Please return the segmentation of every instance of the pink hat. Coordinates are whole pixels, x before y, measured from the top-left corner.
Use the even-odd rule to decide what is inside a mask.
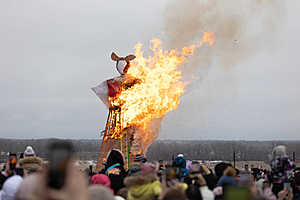
[[[145,163],[141,165],[141,174],[142,176],[146,176],[151,173],[155,173],[155,169],[156,169],[155,165],[151,163]]]
[[[109,188],[111,187],[111,183],[109,177],[103,174],[95,174],[97,175],[93,175],[91,179],[91,184],[94,184],[103,185]]]

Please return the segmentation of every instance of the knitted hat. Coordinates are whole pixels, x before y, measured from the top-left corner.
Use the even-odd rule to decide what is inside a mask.
[[[134,158],[134,162],[144,162],[142,163],[146,162],[147,159],[142,155],[141,154],[137,154]]]
[[[145,163],[141,165],[141,175],[143,176],[147,176],[148,174],[155,173],[155,169],[156,169],[154,164],[150,163]]]
[[[32,147],[31,146],[27,146],[24,153],[24,157],[26,157],[35,156],[35,153]]]
[[[107,176],[103,174],[95,174],[97,175],[93,175],[91,179],[91,183],[94,184],[103,185],[108,187],[109,189],[111,186],[111,182],[108,176]]]
[[[184,155],[182,154],[178,154],[177,157],[184,157]]]

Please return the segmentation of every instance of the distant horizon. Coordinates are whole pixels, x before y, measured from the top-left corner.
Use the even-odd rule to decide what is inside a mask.
[[[198,139],[157,139],[153,141],[155,142],[156,141],[226,141],[233,142],[237,141],[238,142],[242,141],[251,142],[278,142],[299,142],[300,140],[283,140],[273,139],[275,140],[267,139],[256,140],[252,139],[213,139],[202,139],[204,140]],[[4,137],[0,137],[0,140],[45,140],[50,139],[69,140],[99,140],[101,141],[103,139],[91,138],[70,138],[54,137],[50,137],[32,138],[18,138]]]

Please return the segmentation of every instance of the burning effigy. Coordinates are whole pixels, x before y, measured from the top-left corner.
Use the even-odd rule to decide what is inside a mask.
[[[123,154],[125,159],[126,167],[129,167],[132,158],[138,154],[146,154],[148,148],[157,137],[161,121],[164,115],[170,111],[175,110],[178,106],[180,102],[180,97],[184,94],[184,89],[187,83],[183,81],[181,72],[179,66],[183,64],[187,61],[187,57],[192,55],[195,49],[206,43],[209,45],[214,45],[213,33],[204,31],[201,41],[193,45],[184,47],[180,50],[175,49],[167,50],[163,50],[161,40],[157,39],[151,40],[150,49],[153,55],[145,57],[142,48],[142,44],[138,43],[135,47],[135,55],[129,55],[125,57],[120,57],[113,53],[111,55],[111,59],[116,62],[116,66],[117,70],[120,74],[120,76],[107,80],[92,89],[108,108],[109,112],[103,138],[98,160],[97,169],[103,168],[107,154],[113,149],[119,149]]]

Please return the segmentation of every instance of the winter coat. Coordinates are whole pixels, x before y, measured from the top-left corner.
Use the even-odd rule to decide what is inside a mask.
[[[235,179],[233,177],[224,175],[224,176],[221,177],[217,184],[217,186],[222,186],[222,187],[226,185],[235,185],[236,183]]]
[[[132,164],[134,165],[131,165],[129,170],[128,171],[128,176],[137,176],[141,175],[141,166],[136,164]]]
[[[183,181],[185,177],[189,174],[189,170],[187,169],[186,168],[186,159],[185,161],[184,157],[176,157],[176,158],[173,162],[173,167],[175,167],[179,169],[180,171],[181,182],[182,181]]]
[[[158,179],[156,175],[156,174],[151,173],[146,176],[142,177],[143,176],[132,176],[126,177],[124,182],[127,188],[128,187],[129,188],[127,200],[152,200],[157,199],[161,192],[161,184]]]
[[[22,167],[30,173],[35,172],[40,169],[41,169],[43,162],[41,158],[37,157],[26,157],[22,159],[19,162],[20,166]]]
[[[272,160],[271,165],[271,174],[272,182],[280,184],[285,182],[289,182],[289,181],[291,178],[294,167],[295,169],[295,164],[286,157],[282,157],[278,156],[274,159]]]
[[[107,160],[105,168],[105,173],[110,179],[111,183],[111,187],[114,191],[115,194],[122,188],[124,187],[123,181],[126,176],[126,172],[123,166],[124,166],[124,158],[122,152],[119,152],[121,151],[113,149],[109,154],[107,158]]]

